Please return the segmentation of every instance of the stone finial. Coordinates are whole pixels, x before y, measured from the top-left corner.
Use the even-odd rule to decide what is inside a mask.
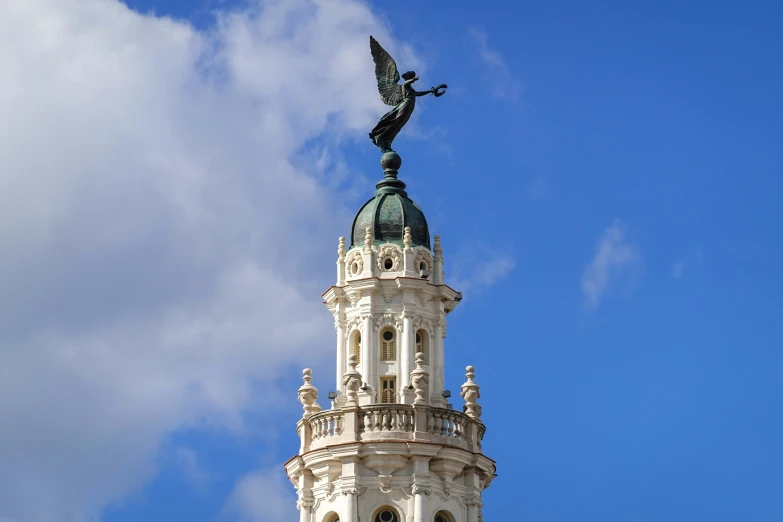
[[[425,366],[424,355],[421,351],[416,354],[416,368],[410,373],[410,382],[414,389],[416,396],[413,405],[421,405],[428,404],[429,378],[429,374]]]
[[[345,245],[345,237],[340,237],[339,240],[337,254],[338,252],[338,262],[344,260],[346,252]]]
[[[434,251],[435,255],[438,260],[442,261],[443,255],[442,257],[443,251],[441,245],[441,240],[440,235],[435,235],[434,238]]]
[[[365,246],[364,249],[364,253],[372,253],[372,247],[373,239],[372,230],[369,226],[365,230],[365,238],[364,242]]]
[[[342,383],[345,387],[347,398],[346,405],[351,406],[358,405],[358,391],[362,382],[362,375],[356,370],[357,358],[355,354],[350,354],[348,362],[349,370],[344,374]]]
[[[403,242],[404,248],[407,251],[411,249],[412,245],[411,227],[405,227],[404,230]]]
[[[476,400],[480,397],[479,386],[474,382],[475,370],[473,366],[466,366],[466,375],[467,381],[462,386],[460,396],[465,400],[464,413],[470,417],[477,419],[479,419],[481,415],[481,409]]]
[[[312,370],[308,368],[303,370],[303,378],[304,384],[299,388],[298,393],[299,400],[303,407],[304,411],[303,418],[306,418],[317,412],[321,411],[321,407],[316,402],[318,395],[317,388],[311,384],[312,376]]]

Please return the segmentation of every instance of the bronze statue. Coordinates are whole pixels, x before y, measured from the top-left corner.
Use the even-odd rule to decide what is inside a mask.
[[[448,85],[442,84],[427,91],[415,91],[411,85],[419,79],[415,72],[411,71],[406,72],[401,76],[405,80],[402,85],[398,84],[400,77],[395,61],[380,45],[374,38],[370,35],[370,46],[373,59],[375,63],[375,71],[379,93],[382,101],[388,105],[395,107],[384,115],[369,135],[371,139],[383,153],[392,152],[391,145],[396,136],[409,119],[415,107],[415,97],[432,94],[438,97],[444,94]]]

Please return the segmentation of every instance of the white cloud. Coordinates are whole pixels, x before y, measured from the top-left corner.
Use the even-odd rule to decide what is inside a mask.
[[[458,255],[459,265],[456,269],[456,274],[452,276],[450,286],[463,293],[478,292],[494,285],[508,276],[516,265],[515,259],[510,255],[498,253],[487,247],[474,244],[472,250],[467,252],[463,251]],[[444,263],[449,263],[447,258]]]
[[[238,480],[235,486],[230,498],[223,511],[223,519],[239,522],[289,522],[293,517],[297,498],[291,483],[286,480],[283,468],[279,466],[274,469],[262,469],[245,475]]]
[[[611,290],[622,284],[632,283],[639,273],[642,263],[642,258],[636,246],[625,240],[625,226],[620,220],[615,220],[613,225],[605,229],[597,245],[595,254],[592,260],[586,267],[583,274],[581,285],[587,306],[593,309],[597,308],[604,296]]]
[[[331,321],[317,297],[333,271],[332,259],[335,240],[349,220],[339,195],[313,177],[324,165],[308,166],[301,148],[328,128],[332,144],[344,136],[362,136],[384,109],[377,99],[367,40],[371,32],[393,49],[394,43],[364,4],[351,0],[266,2],[220,16],[218,26],[206,34],[180,21],[135,13],[116,0],[28,0],[0,4],[0,119],[0,250],[3,254],[0,289],[0,417],[6,421],[0,435],[0,520],[19,522],[73,522],[96,519],[103,508],[149,480],[156,473],[155,455],[168,432],[197,423],[218,423],[241,430],[241,412],[260,405],[259,385],[274,395],[273,380],[290,364],[315,364],[319,354],[330,354]]]
[[[173,456],[176,466],[178,467],[184,478],[192,487],[198,490],[204,491],[213,480],[213,476],[201,466],[197,453],[193,449],[182,447],[176,447],[173,452]]]
[[[479,57],[487,67],[493,73],[487,81],[491,87],[491,93],[495,98],[516,101],[522,93],[522,84],[519,80],[510,70],[505,60],[501,54],[489,46],[486,32],[483,28],[475,27],[469,30],[471,36],[476,44]]]

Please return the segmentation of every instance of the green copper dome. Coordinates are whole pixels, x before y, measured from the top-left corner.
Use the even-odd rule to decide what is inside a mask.
[[[384,168],[385,178],[376,185],[376,193],[358,212],[353,222],[351,237],[352,241],[352,246],[364,244],[366,228],[372,228],[374,244],[387,243],[395,243],[402,246],[405,227],[411,227],[412,246],[424,246],[430,250],[430,240],[429,231],[425,216],[416,203],[409,199],[405,190],[406,185],[401,181],[397,179],[397,170],[401,164],[399,156],[393,151],[382,156],[381,164]]]

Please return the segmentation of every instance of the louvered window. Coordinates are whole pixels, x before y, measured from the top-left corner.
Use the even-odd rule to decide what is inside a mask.
[[[381,378],[381,394],[380,398],[382,404],[391,404],[396,403],[395,378],[392,377],[388,378]]]
[[[356,356],[357,366],[361,361],[361,334],[358,330],[352,335],[351,349],[350,354]]]
[[[388,329],[382,332],[381,337],[381,361],[396,361],[395,334],[392,330]]]

